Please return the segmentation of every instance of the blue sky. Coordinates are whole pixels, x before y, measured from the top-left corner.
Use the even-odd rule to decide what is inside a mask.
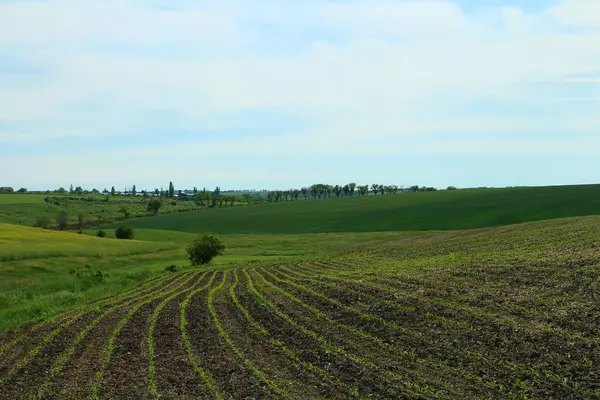
[[[151,189],[174,182],[177,187],[290,188],[318,182],[343,183],[347,182],[470,187],[594,183],[600,178],[600,2],[588,0],[455,0],[260,1],[114,0],[76,2],[65,0],[27,1],[0,1],[0,185],[44,189],[73,184],[93,188],[136,186]]]

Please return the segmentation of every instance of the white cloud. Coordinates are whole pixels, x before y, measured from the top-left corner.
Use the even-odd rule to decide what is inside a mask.
[[[451,1],[318,2],[286,3],[270,0],[253,5],[241,1],[207,2],[160,2],[169,12],[140,1],[71,2],[57,1],[0,3],[0,52],[11,62],[35,66],[42,74],[3,74],[0,56],[0,121],[11,128],[0,132],[0,143],[29,142],[72,136],[122,137],[143,136],[148,129],[171,131],[185,125],[186,130],[199,132],[183,144],[148,148],[140,140],[138,150],[127,149],[123,152],[140,154],[140,165],[148,165],[142,154],[191,154],[202,149],[213,154],[339,154],[392,154],[405,146],[417,146],[422,152],[484,152],[513,154],[515,146],[501,135],[516,132],[537,143],[545,132],[562,137],[563,144],[549,149],[533,145],[517,147],[532,154],[554,154],[560,147],[572,153],[590,154],[588,146],[568,146],[570,133],[595,133],[600,125],[597,108],[581,112],[579,104],[558,109],[556,99],[598,99],[598,89],[594,92],[600,58],[600,34],[593,29],[598,27],[600,4],[587,0],[563,1],[544,11],[529,13],[517,7],[487,7],[484,12],[468,13]],[[274,110],[296,115],[311,122],[309,129],[292,126],[265,137],[218,141],[203,138],[202,131],[215,125],[215,117],[242,110]],[[418,146],[421,136],[467,134],[480,138],[458,145]],[[565,85],[544,94],[535,85],[575,83],[591,88],[584,96]],[[174,113],[175,121],[145,120],[154,110]],[[502,112],[478,106],[478,101],[503,105]],[[219,129],[238,128],[241,121],[219,122]],[[61,173],[67,174],[70,160],[50,159],[62,165]],[[562,31],[555,22],[579,28],[575,33]],[[93,158],[120,157],[119,152],[99,155],[88,149]],[[132,176],[149,168],[132,169]],[[119,176],[117,170],[104,172]],[[91,176],[97,173],[83,168]]]
[[[562,0],[555,6],[550,9],[550,14],[560,22],[568,25],[591,28],[600,28],[600,2],[593,0]]]

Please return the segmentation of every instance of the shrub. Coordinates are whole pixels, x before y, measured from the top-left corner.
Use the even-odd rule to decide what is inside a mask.
[[[69,217],[68,213],[66,211],[62,211],[58,214],[57,219],[57,223],[61,231],[65,229],[68,225]]]
[[[189,259],[192,266],[207,264],[215,257],[223,254],[225,247],[224,243],[218,238],[212,234],[206,234],[194,240],[186,249],[189,255]]]
[[[106,232],[103,230],[98,230],[97,232],[97,236],[101,238],[107,237],[106,236]]]
[[[177,272],[178,269],[176,265],[170,265],[166,267],[165,266],[165,271],[172,272]]]
[[[134,231],[133,229],[129,227],[122,226],[118,228],[117,228],[115,232],[115,235],[117,239],[134,239]]]
[[[42,217],[38,217],[36,222],[35,226],[42,228],[45,228],[49,226],[51,222],[49,217],[45,216],[40,216]]]
[[[162,202],[160,200],[156,199],[151,199],[153,200],[150,200],[147,206],[147,211],[152,214],[155,215],[157,214],[159,210],[162,206]]]

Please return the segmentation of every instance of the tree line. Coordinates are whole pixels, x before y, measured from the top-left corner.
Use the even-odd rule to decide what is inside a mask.
[[[395,194],[399,192],[411,192],[438,191],[433,187],[429,187],[414,185],[408,188],[400,187],[396,185],[373,184],[369,185],[358,185],[354,182],[343,185],[315,184],[295,189],[268,191],[265,198],[270,202],[290,201],[302,199],[307,200],[310,198],[315,200],[324,198],[362,196],[366,196],[372,193],[374,195]],[[449,186],[448,190],[455,189],[455,188]]]

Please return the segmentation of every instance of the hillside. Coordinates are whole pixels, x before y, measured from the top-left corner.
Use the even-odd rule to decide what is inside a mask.
[[[559,218],[600,214],[600,185],[582,185],[574,186],[536,187],[497,189],[479,189],[401,194],[299,201],[226,208],[221,208],[132,220],[126,223],[135,228],[172,230],[192,233],[206,231],[218,233],[264,233],[369,232],[380,231],[469,229]],[[119,224],[108,225],[112,229]]]
[[[599,399],[600,357],[598,337],[600,274],[600,216],[548,221],[470,231],[430,232],[426,235],[381,238],[368,244],[348,246],[347,251],[321,259],[194,269],[155,277],[138,287],[0,337],[0,399],[33,398],[138,398],[391,399]]]

